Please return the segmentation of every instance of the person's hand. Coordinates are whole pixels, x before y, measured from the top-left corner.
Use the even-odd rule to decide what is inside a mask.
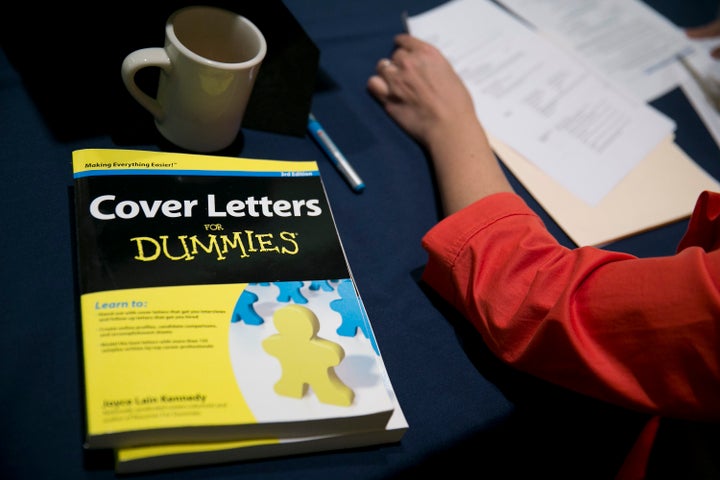
[[[372,95],[382,104],[389,115],[418,142],[426,146],[433,139],[433,135],[441,135],[443,131],[464,122],[470,124],[477,121],[471,96],[462,81],[448,61],[434,46],[408,34],[400,34],[395,37],[396,48],[391,59],[381,59],[376,66],[376,74],[368,79],[367,86]]]
[[[720,19],[717,19],[705,25],[694,27],[689,27],[685,29],[685,33],[689,38],[697,40],[703,40],[715,38],[720,42]],[[720,59],[720,46],[713,48],[710,52],[711,56],[716,59]]]
[[[381,59],[376,65],[376,73],[368,79],[367,88],[396,122],[411,136],[426,149],[435,169],[445,213],[451,214],[490,194],[513,191],[490,147],[488,139],[475,111],[471,94],[448,60],[433,46],[408,34],[401,34],[396,37],[396,48],[391,59]]]

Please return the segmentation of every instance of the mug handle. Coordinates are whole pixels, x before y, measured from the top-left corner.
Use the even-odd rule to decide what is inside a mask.
[[[164,48],[156,47],[151,48],[146,48],[137,50],[127,55],[123,61],[121,71],[123,81],[128,91],[134,99],[154,116],[156,120],[162,121],[164,114],[163,108],[156,99],[152,97],[139,88],[135,80],[135,75],[140,69],[148,67],[158,67],[168,73],[171,68],[171,62]]]

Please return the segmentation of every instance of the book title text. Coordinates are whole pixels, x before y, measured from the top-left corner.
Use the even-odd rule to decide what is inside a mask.
[[[258,199],[253,196],[242,199],[232,199],[220,205],[214,194],[208,194],[206,201],[205,208],[208,218],[241,217],[292,217],[307,216],[314,217],[323,214],[319,199],[300,199],[288,200],[282,199],[274,200],[264,196]],[[99,220],[114,220],[118,219],[129,220],[139,217],[152,218],[159,216],[171,218],[192,217],[196,209],[200,204],[199,200],[179,200],[175,199],[159,200],[118,200],[116,195],[109,194],[96,197],[89,205],[90,215]]]

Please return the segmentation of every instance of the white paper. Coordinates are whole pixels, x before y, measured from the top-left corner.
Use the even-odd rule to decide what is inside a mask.
[[[650,101],[666,93],[680,84],[676,72],[672,67],[678,56],[687,54],[694,50],[683,30],[640,0],[497,0],[503,5],[528,22],[558,45],[575,53],[642,100]]]
[[[536,28],[539,33],[545,35],[557,44],[569,49],[642,100],[651,101],[677,87],[681,87],[716,143],[720,147],[720,113],[702,88],[676,58],[683,56],[720,97],[720,62],[709,55],[711,48],[720,46],[720,39],[697,40],[688,38],[683,30],[640,0],[536,0],[497,0]]]
[[[407,19],[407,25],[410,33],[433,44],[441,50],[458,72],[470,91],[479,117],[490,134],[510,146],[583,201],[594,206],[656,146],[674,131],[674,122],[620,89],[592,69],[532,30],[492,2],[483,0],[452,0],[445,4]]]

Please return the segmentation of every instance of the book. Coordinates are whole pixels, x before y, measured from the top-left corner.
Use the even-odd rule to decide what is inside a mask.
[[[115,450],[115,473],[126,474],[201,466],[270,458],[282,456],[297,455],[389,444],[400,442],[409,426],[400,405],[396,402],[394,410],[386,426],[377,430],[359,431],[342,434],[333,434],[291,438],[267,438],[251,440],[181,444],[157,445],[121,448]],[[387,373],[383,367],[383,374],[388,390],[396,401]]]
[[[74,193],[86,418],[85,448],[124,448],[147,445],[306,437],[384,430],[397,405],[386,386],[379,350],[349,267],[316,163],[312,161],[253,159],[121,149],[86,149],[73,151]]]

